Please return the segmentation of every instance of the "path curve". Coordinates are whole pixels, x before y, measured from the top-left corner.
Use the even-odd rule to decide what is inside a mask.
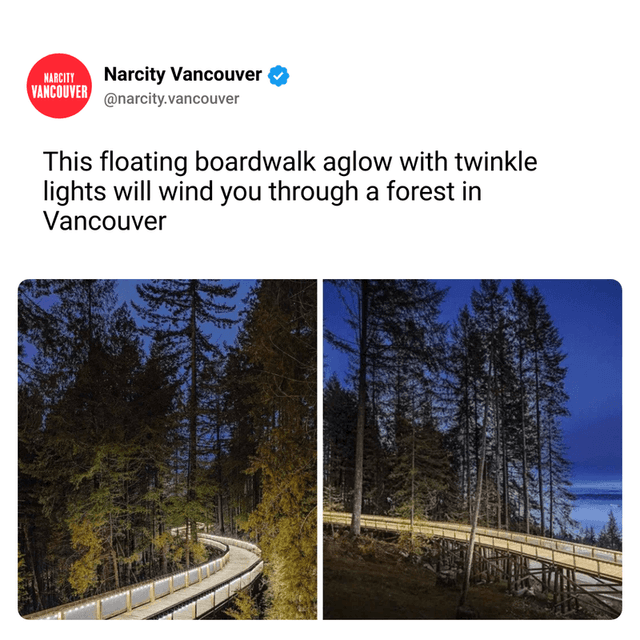
[[[236,593],[250,585],[263,570],[261,551],[257,546],[244,541],[201,533],[198,538],[202,543],[225,551],[224,557],[206,562],[190,569],[139,584],[129,586],[91,598],[25,616],[26,619],[50,620],[93,619],[131,620],[152,619],[194,619],[218,607]]]

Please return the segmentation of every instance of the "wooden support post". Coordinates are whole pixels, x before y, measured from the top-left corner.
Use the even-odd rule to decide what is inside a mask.
[[[490,583],[494,581],[494,574],[495,570],[494,563],[494,555],[492,551],[493,550],[487,549],[488,555],[488,566]]]
[[[571,569],[567,569],[567,611],[573,611],[573,590],[574,592],[573,585],[573,581],[571,578]]]

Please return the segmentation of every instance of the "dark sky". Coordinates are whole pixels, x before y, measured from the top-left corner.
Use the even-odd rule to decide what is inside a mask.
[[[564,386],[570,398],[568,405],[571,416],[562,420],[567,456],[573,464],[574,484],[589,481],[620,481],[622,462],[622,292],[619,284],[611,280],[526,280],[528,287],[537,286],[543,296],[550,314],[563,340],[563,352],[567,354],[564,363],[568,370]],[[479,280],[438,280],[438,288],[450,288],[441,309],[441,321],[453,324],[462,306],[470,303],[471,290],[479,287]],[[323,316],[326,327],[342,335],[346,332],[351,337],[350,331],[341,320],[342,308],[333,286],[325,283]],[[326,380],[334,370],[343,378],[347,368],[346,358],[324,342],[324,374]],[[502,287],[509,287],[512,280],[502,280]]]

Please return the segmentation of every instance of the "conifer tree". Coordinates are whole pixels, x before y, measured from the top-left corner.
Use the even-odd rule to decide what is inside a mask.
[[[187,567],[190,562],[189,541],[191,537],[197,542],[197,528],[194,523],[205,518],[206,507],[198,497],[200,487],[198,437],[203,415],[202,383],[203,371],[211,362],[221,358],[220,348],[212,343],[204,328],[207,323],[217,328],[228,328],[236,322],[228,316],[235,308],[225,302],[236,294],[238,285],[225,285],[217,281],[195,280],[157,280],[137,286],[138,293],[144,304],[133,306],[143,319],[148,322],[153,335],[167,346],[164,353],[169,354],[178,369],[177,376],[184,388],[187,438],[186,486],[184,509],[184,520],[187,527],[187,548],[186,555]]]
[[[510,329],[512,333],[514,345],[514,366],[517,373],[518,387],[518,403],[517,420],[519,424],[519,446],[521,466],[521,489],[523,508],[524,529],[527,535],[530,531],[530,506],[529,485],[530,463],[529,453],[533,436],[528,402],[531,373],[529,361],[530,344],[528,315],[529,297],[526,285],[522,280],[515,280],[512,286],[512,295],[510,307],[511,317]]]
[[[462,483],[461,488],[465,500],[469,521],[472,516],[472,489],[476,472],[479,467],[480,449],[480,426],[478,414],[480,410],[479,388],[482,386],[484,355],[481,337],[473,317],[466,305],[459,314],[457,322],[452,329],[449,365],[451,391],[453,403],[453,420],[448,439],[451,444],[451,448],[458,461],[459,476]]]
[[[536,455],[540,517],[540,526],[542,535],[552,535],[553,523],[545,519],[545,491],[544,487],[545,467],[544,453],[546,448],[551,460],[560,456],[560,447],[553,445],[553,426],[560,417],[569,415],[566,405],[568,398],[564,388],[564,379],[566,375],[566,368],[561,365],[566,356],[561,352],[562,341],[549,313],[540,291],[534,286],[529,299],[529,333],[530,337],[533,380],[532,392],[535,422]],[[549,489],[552,501],[554,489],[551,483]],[[549,425],[550,430],[545,433],[545,424]],[[553,461],[548,469],[553,470]],[[549,482],[554,482],[551,476]]]
[[[152,540],[144,531],[153,530],[161,518],[153,492],[159,489],[167,433],[166,418],[172,408],[173,392],[152,357],[145,364],[136,326],[126,304],[115,310],[115,283],[111,281],[38,281],[23,284],[23,319],[21,326],[25,375],[20,388],[19,451],[20,537],[28,572],[32,576],[33,602],[24,605],[32,610],[52,606],[77,596],[119,586],[122,579],[131,580],[134,569],[141,576],[151,569],[141,565],[142,556],[151,557]],[[146,521],[148,513],[154,513],[155,523]]]
[[[506,362],[505,343],[506,290],[500,291],[500,280],[481,280],[479,290],[473,290],[471,300],[478,328],[482,336],[487,359],[487,365],[490,372],[491,398],[494,406],[490,407],[493,417],[492,423],[493,430],[487,435],[489,448],[487,452],[488,462],[488,472],[493,471],[494,483],[497,488],[496,513],[496,526],[500,529],[503,525],[503,506],[507,498],[504,489],[508,471],[505,467],[504,445],[504,426],[501,419],[500,400],[501,377]]]
[[[227,612],[231,617],[238,620],[254,620],[259,618],[259,611],[257,606],[251,595],[244,591],[234,597],[233,607]]]
[[[622,538],[613,510],[609,511],[607,524],[602,529],[598,538],[598,546],[609,549],[622,551]]]
[[[354,333],[354,340],[326,332],[327,339],[338,348],[350,354],[353,366],[357,373],[358,415],[356,428],[352,517],[352,533],[359,535],[364,493],[364,455],[366,432],[373,433],[377,439],[379,432],[377,418],[389,413],[382,405],[388,402],[394,372],[398,373],[398,366],[412,370],[412,378],[426,371],[433,372],[443,365],[444,331],[437,321],[439,306],[446,292],[436,290],[435,285],[429,281],[409,280],[362,280],[358,281],[339,281],[333,282],[341,296],[346,312],[346,321]],[[381,386],[387,388],[378,393],[372,382],[374,376],[380,381]],[[390,412],[399,417],[404,410]],[[377,392],[370,397],[369,390]]]
[[[324,483],[327,494],[325,498],[325,505],[327,509],[337,504],[343,509],[347,509],[351,502],[349,498],[353,489],[353,467],[355,439],[354,430],[357,419],[357,399],[352,391],[343,387],[335,375],[328,382],[324,390],[324,423],[323,430],[324,462],[323,466],[324,476]]]
[[[250,296],[248,310],[239,339],[248,360],[254,367],[256,396],[253,406],[252,418],[260,431],[258,444],[250,473],[261,472],[261,502],[249,518],[248,527],[258,538],[266,563],[270,601],[267,616],[273,619],[314,619],[317,610],[316,515],[317,503],[316,476],[316,282],[302,280],[260,281]]]

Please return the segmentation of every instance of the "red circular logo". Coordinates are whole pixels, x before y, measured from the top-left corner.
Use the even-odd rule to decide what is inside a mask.
[[[47,56],[38,61],[32,68],[29,74],[27,82],[27,90],[31,103],[40,113],[53,118],[66,118],[74,115],[84,108],[91,94],[92,84],[89,72],[82,62],[70,55],[57,53]]]

